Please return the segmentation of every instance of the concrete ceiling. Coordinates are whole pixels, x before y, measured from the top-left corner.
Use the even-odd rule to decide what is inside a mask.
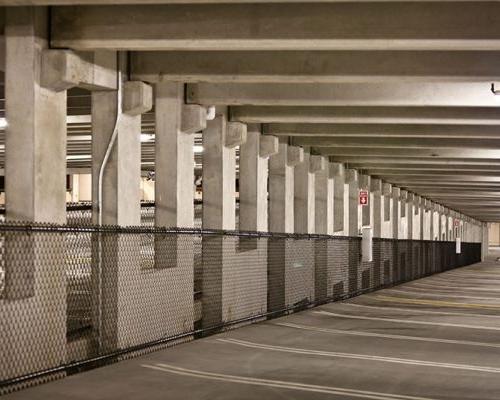
[[[51,5],[51,45],[55,48],[69,48],[77,51],[114,50],[130,51],[130,77],[153,83],[165,80],[185,81],[187,103],[230,106],[230,118],[235,121],[262,124],[264,133],[286,137],[292,143],[311,147],[312,151],[423,196],[481,220],[500,222],[500,97],[491,92],[493,82],[500,89],[500,1],[373,1],[367,0],[351,1],[239,0],[230,2],[214,0],[147,0],[136,6],[137,0],[3,0],[4,5]],[[69,136],[68,165],[73,168],[88,168],[89,161],[82,158],[90,153],[90,94],[81,88],[68,91]],[[143,143],[144,169],[152,168],[154,161],[154,139]],[[154,113],[143,117],[143,133],[154,134]],[[201,134],[195,139],[201,145]],[[198,153],[197,164],[203,161]],[[4,13],[0,7],[0,22]]]

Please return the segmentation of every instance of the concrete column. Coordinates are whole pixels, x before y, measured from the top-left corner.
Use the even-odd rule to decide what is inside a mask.
[[[46,7],[6,7],[5,34],[5,101],[7,125],[5,139],[6,219],[13,221],[66,223],[66,91],[57,92],[40,84],[42,52],[47,48],[48,14]],[[54,367],[66,362],[66,268],[63,257],[64,236],[13,232],[7,234],[4,242],[5,284],[0,309],[3,340],[0,340],[0,380]]]
[[[359,207],[359,180],[358,171],[353,169],[347,169],[346,172],[346,183],[348,184],[349,192],[348,223],[348,235],[355,237],[359,236],[360,232],[360,228]]]
[[[285,140],[280,139],[277,154],[271,156],[269,160],[269,231],[273,232],[294,233],[294,166],[302,162],[304,158],[303,148],[288,145]]]
[[[324,157],[311,155],[308,151],[304,151],[304,162],[295,167],[294,184],[294,229],[296,233],[315,233],[315,173],[326,168],[326,161]]]
[[[399,233],[401,221],[400,220],[400,188],[396,187],[392,187],[392,237],[395,239],[400,239],[400,233]]]
[[[371,179],[371,188],[370,186],[372,196],[373,222],[373,238],[382,238],[382,226],[383,214],[382,191],[382,181],[379,179]]]
[[[426,206],[425,208],[426,201],[425,199],[421,197],[420,202],[420,240],[426,240],[426,236],[425,232],[427,228],[426,219]]]
[[[213,121],[209,121],[203,135],[203,145],[204,149],[203,160],[203,228],[212,229],[234,230],[236,228],[235,211],[236,152],[236,147],[245,142],[247,134],[246,125],[235,122],[227,122],[227,117],[225,113],[219,113]]]
[[[240,200],[240,220],[239,229],[245,231],[268,231],[268,169],[269,157],[278,152],[278,138],[273,136],[261,136],[261,125],[248,125],[247,141],[241,145],[240,150],[239,198]]]
[[[157,83],[155,89],[155,186],[155,226],[165,228],[181,227],[186,228],[194,228],[194,155],[193,151],[194,141],[194,133],[206,128],[206,109],[196,105],[185,106],[184,101],[184,85],[176,82]],[[141,280],[150,285],[159,284],[170,289],[158,294],[145,290],[141,296],[145,314],[155,319],[148,328],[152,337],[158,336],[161,329],[164,335],[174,335],[193,329],[194,303],[192,293],[194,289],[194,256],[193,249],[195,238],[190,235],[154,235],[155,256],[154,261],[155,274],[145,274]],[[163,311],[169,309],[168,315]]]
[[[258,274],[256,268],[249,270],[245,269],[246,265],[236,262],[239,249],[246,251],[244,243],[236,237],[225,237],[221,235],[203,236],[202,249],[204,264],[202,275],[202,316],[201,323],[203,328],[214,327],[229,319],[238,318],[241,314],[241,307],[234,304],[252,278],[258,288],[254,293],[256,297],[255,304],[260,308],[265,307],[266,300],[257,298],[264,294],[258,291],[266,292],[267,266],[264,261]],[[227,109],[218,109],[215,119],[207,122],[207,126],[203,133],[203,229],[232,230],[236,228],[235,210],[236,186],[236,147],[245,143],[247,136],[247,128],[244,124],[233,122],[227,122]],[[226,282],[231,282],[230,291]],[[252,243],[251,250],[256,250]]]
[[[411,192],[407,193],[407,215],[406,219],[407,223],[407,239],[412,240],[414,239],[414,225],[415,203],[415,194]]]
[[[371,226],[372,218],[372,197],[370,192],[371,186],[371,177],[368,175],[363,175],[359,174],[359,189],[368,191],[368,204],[364,205],[360,205],[361,223],[361,226]],[[358,199],[358,205],[359,203],[359,197]]]
[[[335,170],[334,166],[325,159],[326,167],[316,173],[315,184],[315,233],[333,235],[334,231],[334,178]]]
[[[482,224],[481,222],[481,261],[485,261],[486,257],[488,256],[489,248],[489,239],[488,234],[489,236],[489,231],[488,224],[483,222]]]
[[[184,132],[182,122],[184,106],[184,85],[176,82],[166,82],[156,84],[155,93],[155,121],[156,125],[155,138],[155,225],[159,227],[184,227],[189,228],[194,226],[194,192],[192,183],[194,182],[194,155],[193,151],[194,141],[193,131]]]
[[[413,216],[413,240],[421,240],[421,205],[420,207],[421,201],[421,197],[415,195],[414,197],[414,201],[413,205],[414,209]]]
[[[152,105],[152,87],[141,82],[122,81],[122,99],[118,98],[116,91],[92,91],[92,185],[93,219],[94,223],[99,223],[99,176],[105,155],[115,128],[117,133],[108,161],[104,168],[102,184],[102,225],[137,226],[141,223],[140,208],[141,188],[141,114],[150,110]],[[147,328],[155,324],[144,324],[138,327],[134,316],[148,314],[153,320],[152,297],[147,290],[147,280],[143,280],[140,268],[129,268],[141,265],[141,242],[138,236],[131,236],[114,234],[100,235],[94,244],[92,258],[93,304],[94,310],[93,319],[95,346],[102,351],[112,351],[122,347],[141,343],[159,337]],[[123,78],[126,74],[126,64],[125,57],[121,56],[119,62]],[[116,53],[108,53],[110,61],[116,60]],[[140,297],[143,301],[134,303],[127,300]],[[127,301],[126,312],[122,307]]]
[[[140,225],[140,192],[141,170],[141,146],[140,142],[141,128],[141,114],[147,110],[147,105],[138,111],[125,108],[119,113],[116,128],[118,132],[107,164],[104,170],[102,185],[102,223],[106,225],[135,226]],[[92,93],[92,182],[93,216],[94,223],[98,223],[98,211],[99,173],[117,121],[118,105],[117,91],[97,91]],[[133,96],[132,92],[143,90],[142,82],[123,82],[123,106],[126,97]],[[152,92],[149,87],[150,97]],[[109,57],[115,57],[111,53]],[[153,101],[149,98],[149,104]],[[132,89],[129,93],[127,88]]]
[[[401,239],[408,239],[408,192],[405,190],[400,190],[400,215],[399,238]]]
[[[384,182],[382,186],[382,208],[383,212],[382,225],[381,233],[383,238],[393,238],[393,227],[392,223],[393,217],[393,202],[392,193],[393,189],[391,184]]]
[[[437,239],[438,233],[438,224],[439,220],[438,215],[439,217],[438,210],[438,204],[431,202],[430,205],[430,240],[434,241]]]
[[[332,163],[332,167],[334,176],[334,234],[344,235],[347,227],[348,216],[345,212],[345,169],[343,164],[339,163]]]

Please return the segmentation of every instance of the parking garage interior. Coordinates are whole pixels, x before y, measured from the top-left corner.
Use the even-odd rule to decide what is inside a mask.
[[[273,0],[0,0],[0,395],[6,399],[324,399],[491,400],[499,398],[500,348],[500,199],[500,1],[426,0]]]

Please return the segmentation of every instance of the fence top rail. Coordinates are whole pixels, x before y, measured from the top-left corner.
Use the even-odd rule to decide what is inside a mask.
[[[97,225],[83,225],[79,226],[44,223],[35,223],[19,221],[0,222],[0,232],[39,232],[62,233],[96,233],[109,234],[113,233],[120,234],[140,234],[163,235],[187,235],[210,236],[229,236],[247,238],[269,238],[274,239],[287,238],[299,240],[315,239],[320,240],[334,239],[339,240],[361,240],[361,237],[339,236],[320,234],[291,233],[223,230],[196,228],[164,227],[131,226]]]

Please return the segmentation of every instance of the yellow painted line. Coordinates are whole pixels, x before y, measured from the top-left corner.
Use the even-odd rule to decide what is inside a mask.
[[[487,304],[469,303],[464,303],[434,300],[417,299],[405,298],[393,296],[377,295],[373,295],[373,298],[388,302],[410,304],[431,305],[443,307],[455,307],[477,309],[489,309],[500,310],[500,304],[493,304],[485,305]]]

